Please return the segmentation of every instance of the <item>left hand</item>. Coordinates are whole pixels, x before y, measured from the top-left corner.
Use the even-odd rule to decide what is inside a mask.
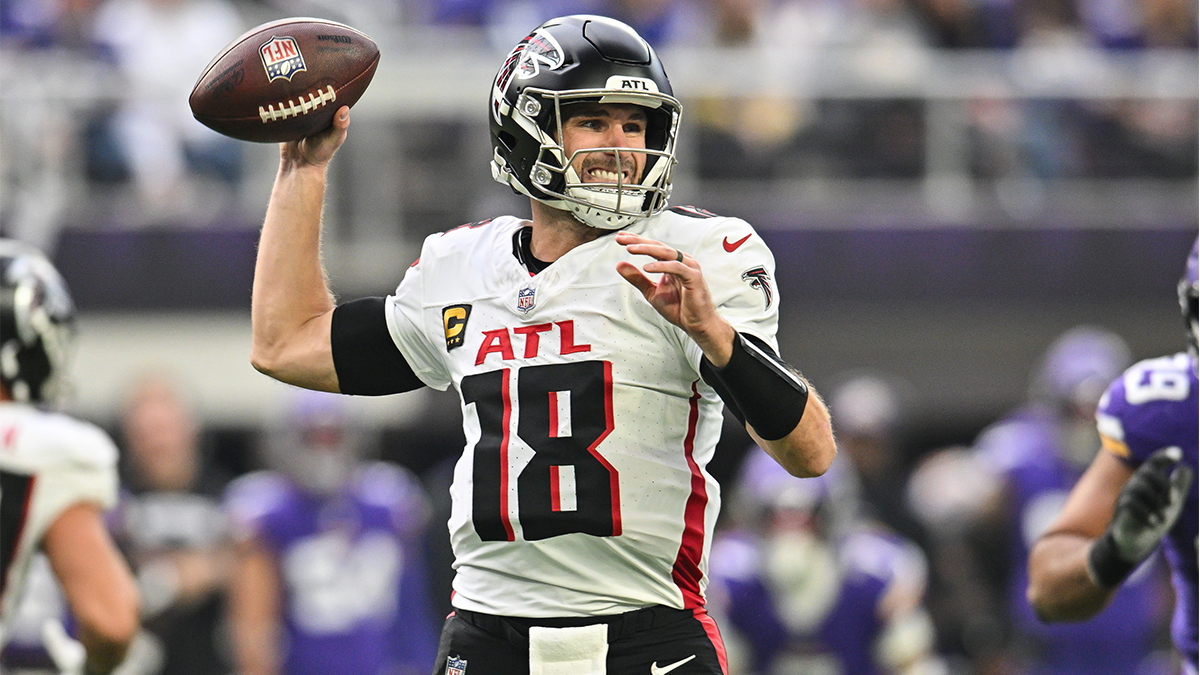
[[[729,361],[735,330],[718,314],[698,262],[689,255],[663,243],[628,232],[618,232],[615,240],[633,254],[650,256],[655,259],[641,268],[624,261],[618,263],[616,268],[619,274],[640,291],[657,312],[670,322],[684,330],[702,349],[715,366],[721,367]],[[656,284],[645,273],[662,273],[660,280]]]

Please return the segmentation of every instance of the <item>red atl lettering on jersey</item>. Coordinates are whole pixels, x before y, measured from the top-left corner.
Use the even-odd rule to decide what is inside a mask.
[[[482,365],[488,355],[494,353],[499,354],[502,360],[512,360],[516,358],[514,353],[511,334],[514,333],[524,337],[523,358],[530,359],[540,355],[540,334],[553,330],[553,326],[557,326],[559,331],[559,355],[590,352],[592,348],[590,344],[576,344],[573,320],[557,322],[512,328],[505,328],[483,331],[484,338],[477,353],[475,365]]]
[[[489,353],[500,353],[503,360],[513,360],[514,356],[508,328],[503,328],[489,331],[484,331],[484,339],[478,352],[475,364],[477,366],[482,364]]]
[[[519,335],[525,335],[525,343],[524,358],[533,358],[538,355],[540,343],[540,333],[552,330],[553,326],[549,323],[530,326],[525,326],[514,328],[513,332]]]
[[[573,321],[569,320],[555,323],[560,327],[561,345],[561,354],[568,354],[586,352],[591,351],[591,346],[587,344],[577,345],[574,340],[574,328]]]

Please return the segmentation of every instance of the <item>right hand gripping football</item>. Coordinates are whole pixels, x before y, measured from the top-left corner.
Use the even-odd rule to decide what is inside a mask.
[[[1099,585],[1110,588],[1119,585],[1134,568],[1149,556],[1178,519],[1184,506],[1186,496],[1194,477],[1192,468],[1181,463],[1182,453],[1179,447],[1167,447],[1156,451],[1135,471],[1118,495],[1113,517],[1105,533],[1098,539],[1089,552],[1088,567],[1091,577]]]

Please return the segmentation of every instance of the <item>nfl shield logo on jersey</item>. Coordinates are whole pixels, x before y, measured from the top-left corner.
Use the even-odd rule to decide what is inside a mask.
[[[468,660],[449,656],[445,675],[465,675]]]
[[[517,309],[522,312],[526,313],[533,309],[535,305],[535,300],[536,288],[530,287],[519,290],[517,300]]]
[[[295,73],[307,70],[304,59],[295,40],[291,37],[272,37],[272,39],[260,47],[260,55],[270,83],[276,79],[286,79],[290,81]]]

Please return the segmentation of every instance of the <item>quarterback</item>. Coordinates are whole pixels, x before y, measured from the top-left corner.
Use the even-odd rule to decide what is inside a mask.
[[[106,531],[101,510],[113,506],[117,498],[116,447],[104,432],[92,425],[38,407],[53,401],[62,378],[75,310],[65,284],[50,262],[36,250],[12,240],[0,239],[0,550],[0,648],[5,644],[5,623],[12,618],[33,555],[45,552],[78,627],[78,644],[66,636],[60,623],[47,624],[42,636],[50,655],[64,672],[109,673],[120,663],[138,628],[138,597],[132,576]]]
[[[382,395],[428,386],[459,392],[467,444],[455,470],[449,528],[455,555],[454,612],[444,624],[436,669],[439,674],[584,673],[722,673],[727,668],[720,636],[705,608],[707,558],[720,500],[717,484],[706,470],[720,433],[723,406],[729,406],[758,444],[794,476],[822,475],[836,454],[827,410],[808,383],[777,354],[778,293],[773,255],[749,223],[688,207],[667,208],[681,106],[653,49],[631,28],[609,18],[580,15],[551,19],[514,47],[494,79],[488,109],[496,180],[531,198],[531,219],[503,216],[430,236],[393,296],[333,304],[318,255],[326,165],[347,135],[349,108],[338,110],[331,130],[281,147],[281,161],[262,231],[253,291],[253,365],[276,379],[306,387],[349,394]]]
[[[1061,513],[1031,551],[1029,597],[1034,610],[1046,621],[1088,620],[1106,606],[1131,572],[1161,546],[1169,566],[1176,597],[1171,631],[1173,642],[1182,655],[1187,675],[1197,674],[1197,539],[1197,446],[1198,442],[1197,321],[1198,261],[1195,243],[1178,287],[1180,304],[1187,326],[1188,352],[1138,362],[1112,383],[1100,401],[1096,421],[1104,448],[1072,491]]]

